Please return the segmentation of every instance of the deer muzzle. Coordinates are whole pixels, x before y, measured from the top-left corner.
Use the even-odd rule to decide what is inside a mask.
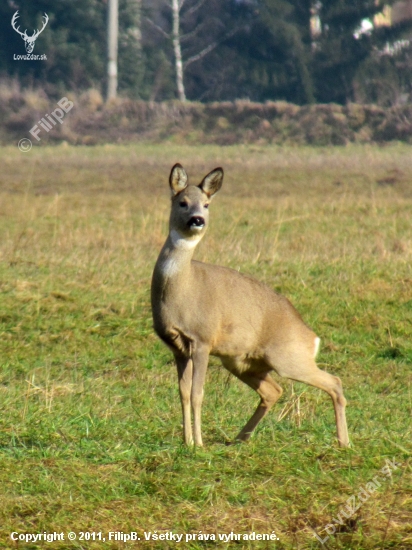
[[[199,216],[192,216],[187,223],[187,224],[190,229],[198,228],[200,229],[201,227],[202,229],[205,224],[205,220],[203,217]]]

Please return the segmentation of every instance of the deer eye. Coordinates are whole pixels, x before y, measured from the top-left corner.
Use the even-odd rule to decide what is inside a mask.
[[[179,206],[183,208],[188,206],[187,202],[185,201],[180,201],[179,204]]]
[[[205,209],[208,209],[209,207],[209,203],[206,203],[204,206]]]

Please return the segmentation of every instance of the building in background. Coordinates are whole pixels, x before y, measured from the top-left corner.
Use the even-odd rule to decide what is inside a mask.
[[[382,12],[374,17],[374,25],[379,26],[390,26],[395,25],[403,21],[412,19],[412,0],[401,0],[396,2],[391,6],[385,6]]]

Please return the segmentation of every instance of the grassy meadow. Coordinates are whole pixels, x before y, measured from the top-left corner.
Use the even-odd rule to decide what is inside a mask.
[[[370,549],[412,549],[411,411],[412,407],[412,147],[398,144],[384,147],[354,145],[332,148],[248,146],[183,146],[169,143],[161,145],[110,145],[95,147],[41,147],[22,154],[15,145],[0,150],[0,409],[0,548],[187,548]],[[257,405],[258,395],[224,371],[212,357],[208,373],[203,410],[204,449],[186,449],[181,440],[181,412],[173,356],[153,333],[150,306],[151,272],[167,233],[169,206],[168,175],[174,162],[182,163],[194,184],[217,165],[225,168],[224,186],[211,205],[210,229],[196,252],[197,259],[229,266],[254,276],[286,295],[322,340],[318,359],[320,367],[341,377],[345,392],[351,449],[337,447],[332,401],[323,391],[282,379],[284,394],[247,444],[224,445],[235,436]],[[10,540],[10,533],[66,533],[65,541],[21,543]],[[275,534],[279,540],[205,541],[198,534]],[[194,534],[198,537],[183,542],[145,541],[144,532]],[[101,533],[107,540],[67,541],[67,532]],[[141,542],[108,540],[108,532],[137,532]],[[376,477],[380,485],[362,504],[357,495]],[[344,517],[341,512],[354,496],[358,509]],[[397,465],[382,473],[388,459]]]

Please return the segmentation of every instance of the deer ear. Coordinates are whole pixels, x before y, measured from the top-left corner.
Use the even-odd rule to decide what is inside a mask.
[[[169,183],[173,196],[176,195],[187,187],[188,176],[186,172],[182,166],[178,163],[173,166],[171,171],[169,179]]]
[[[222,168],[218,167],[209,173],[203,180],[199,186],[205,194],[210,197],[219,191],[222,185],[224,172]]]

